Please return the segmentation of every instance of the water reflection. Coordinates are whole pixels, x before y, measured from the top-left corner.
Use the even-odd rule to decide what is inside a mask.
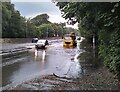
[[[35,62],[37,60],[38,52],[38,51],[35,47],[35,51],[34,60]]]
[[[45,62],[46,51],[44,50],[39,50],[39,52],[42,52],[41,55],[38,55],[38,49],[35,49],[34,56],[34,61],[37,61],[37,58],[40,57],[40,59],[39,59],[42,64],[46,63]]]
[[[42,53],[42,61],[41,59],[42,63],[43,65],[45,62],[45,57],[46,53],[45,52],[47,51],[43,50]]]
[[[78,57],[80,58],[78,58],[80,62],[80,64],[82,68],[82,69],[84,72],[85,73],[94,72],[92,71],[98,69],[100,64],[97,59],[97,53],[96,49],[98,48],[94,47],[96,46],[87,42],[89,41],[86,40],[83,40],[80,44],[79,48],[80,46],[80,50],[85,50],[81,53],[80,54]]]

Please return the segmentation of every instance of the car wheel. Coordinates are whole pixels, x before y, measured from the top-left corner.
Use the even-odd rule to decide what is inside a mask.
[[[38,49],[38,46],[35,46],[36,49]]]
[[[45,46],[42,46],[42,49],[45,49]]]

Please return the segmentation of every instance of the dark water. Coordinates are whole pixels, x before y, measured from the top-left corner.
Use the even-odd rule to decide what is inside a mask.
[[[85,75],[88,71],[88,73],[92,72],[98,68],[102,65],[102,62],[99,61],[98,56],[98,51],[97,53],[98,49],[97,51],[98,48],[93,46],[93,44],[88,43],[87,40],[83,40],[85,41],[82,41],[80,45],[80,49],[84,50],[84,52],[78,55],[80,56],[78,58],[83,70],[85,73]]]

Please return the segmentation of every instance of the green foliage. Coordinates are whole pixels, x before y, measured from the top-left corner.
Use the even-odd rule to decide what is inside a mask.
[[[52,23],[54,24],[51,24],[54,30],[54,36],[58,36],[56,35],[61,36],[63,35],[63,30],[64,30],[61,24],[56,23]]]
[[[39,34],[40,32],[40,37],[45,38],[54,36],[54,30],[51,24],[43,24],[39,26],[38,28]]]
[[[24,30],[23,27],[24,21],[22,16],[21,18],[19,11],[17,11],[14,9],[14,5],[9,2],[2,2],[2,37],[9,37],[7,38],[12,37],[23,37]]]
[[[106,66],[109,67],[110,70],[116,72],[117,74],[117,71],[120,71],[119,69],[120,65],[120,47],[119,49],[120,43],[120,33],[117,29],[116,31],[111,32],[110,37],[109,35],[107,36],[102,36],[101,40],[102,40],[100,45],[99,48],[100,49],[99,53],[101,58],[103,59]],[[102,35],[106,34],[102,32],[101,35]]]
[[[30,38],[33,37],[31,38],[37,37],[37,28],[33,23],[32,24],[30,20],[27,20],[27,24],[25,22],[25,25],[27,25],[27,29],[25,27],[26,31],[25,29],[26,33],[26,37],[28,38]]]
[[[99,55],[104,62],[106,66],[108,66],[110,70],[116,73],[120,72],[120,68],[119,70],[120,64],[120,47],[119,49],[120,43],[120,12],[119,14],[120,8],[120,2],[116,2],[96,3],[87,3],[65,2],[66,3],[61,2],[57,2],[57,6],[59,7],[62,12],[64,18],[67,19],[70,24],[74,24],[77,22],[79,23],[78,28],[79,26],[79,31],[81,35],[82,36],[88,38],[86,39],[91,39],[93,36],[99,39],[95,41],[98,43],[99,47]]]
[[[15,10],[14,8],[14,4],[11,4],[11,2],[3,2],[2,5],[2,37],[10,38],[17,37],[17,38],[20,37],[30,38],[33,37],[43,38],[57,36],[57,35],[62,36],[64,32],[65,23],[59,23],[61,24],[53,23],[52,23],[48,21],[49,17],[47,14],[44,14],[38,15],[32,19],[25,19],[24,17],[20,16],[20,15],[19,11]]]
[[[48,21],[49,17],[47,14],[44,14],[38,15],[32,19],[25,19],[24,17],[20,16],[20,15],[19,11],[15,10],[14,8],[14,4],[12,4],[9,2],[3,2],[2,5],[2,37],[10,38],[21,37],[29,38],[34,37],[43,38],[57,36],[57,35],[61,36],[63,35],[65,23],[59,23],[61,24],[53,23],[52,23]]]
[[[46,24],[51,22],[48,21],[49,17],[47,14],[40,14],[42,15],[38,15],[30,21],[33,23],[34,23],[35,26],[38,26],[44,23],[46,23]]]

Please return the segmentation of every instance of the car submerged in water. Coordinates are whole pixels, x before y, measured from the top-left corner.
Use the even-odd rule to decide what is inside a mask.
[[[36,49],[45,49],[45,46],[48,45],[48,40],[38,40],[35,46]]]

